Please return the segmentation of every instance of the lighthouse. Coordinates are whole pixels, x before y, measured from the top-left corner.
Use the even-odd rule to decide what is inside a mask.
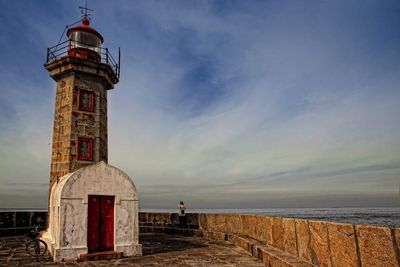
[[[56,83],[56,91],[50,176],[48,226],[43,236],[55,261],[94,259],[133,256],[142,255],[142,248],[138,241],[138,193],[132,179],[121,170],[108,164],[107,91],[113,88],[119,82],[120,72],[120,55],[116,61],[107,48],[103,47],[104,37],[90,25],[86,8],[84,16],[78,25],[67,30],[67,40],[47,49],[47,57],[45,67]]]

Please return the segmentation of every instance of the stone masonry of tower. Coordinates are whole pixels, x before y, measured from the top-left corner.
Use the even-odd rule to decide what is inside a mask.
[[[107,121],[107,90],[112,89],[118,80],[111,68],[106,64],[88,61],[79,58],[67,56],[59,60],[49,63],[45,65],[51,76],[57,83],[54,120],[50,178],[50,190],[55,182],[61,177],[82,167],[102,161],[108,162]]]

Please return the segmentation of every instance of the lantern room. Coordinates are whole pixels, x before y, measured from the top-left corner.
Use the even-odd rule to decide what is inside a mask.
[[[90,22],[86,15],[82,20],[82,24],[68,30],[67,34],[69,43],[68,50],[68,55],[97,62],[101,62],[101,46],[103,42],[103,36],[99,33],[93,28],[89,26]]]
[[[110,78],[112,79],[111,83],[114,84],[118,82],[120,71],[120,50],[118,50],[118,55],[117,60],[112,56],[109,49],[103,46],[103,37],[97,30],[90,26],[90,22],[86,13],[83,18],[83,19],[65,27],[69,30],[66,33],[66,40],[62,42],[64,35],[64,31],[62,36],[57,44],[47,49],[47,57],[45,66],[52,69],[60,64],[64,60],[72,60],[75,62],[80,61],[83,65],[85,62],[89,64],[94,63],[99,64],[106,68],[111,68],[111,71],[107,71],[108,74],[111,74]],[[78,25],[71,28],[69,27],[78,23]]]

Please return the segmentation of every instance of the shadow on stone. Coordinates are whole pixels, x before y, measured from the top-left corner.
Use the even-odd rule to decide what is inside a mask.
[[[207,244],[192,240],[189,240],[183,236],[176,235],[160,234],[155,234],[141,234],[139,242],[142,243],[143,255],[151,255],[169,252],[177,251],[181,251],[188,250],[196,248],[202,248],[207,246]]]

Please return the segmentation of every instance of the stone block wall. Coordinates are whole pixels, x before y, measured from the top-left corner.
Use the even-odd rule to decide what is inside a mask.
[[[103,80],[99,77],[90,75],[83,73],[78,74],[70,73],[60,78],[57,82],[53,134],[53,140],[50,177],[50,189],[57,179],[80,168],[102,161],[107,162],[108,158],[107,135],[107,92]],[[89,138],[93,140],[92,148],[90,154],[92,159],[80,159],[78,148],[79,137]],[[93,110],[86,110],[80,107],[80,99],[83,92],[92,94]]]
[[[40,225],[39,229],[44,229],[45,223],[47,216],[47,211],[7,211],[5,212],[0,212],[0,236],[5,236],[18,235],[27,233],[36,226]]]

